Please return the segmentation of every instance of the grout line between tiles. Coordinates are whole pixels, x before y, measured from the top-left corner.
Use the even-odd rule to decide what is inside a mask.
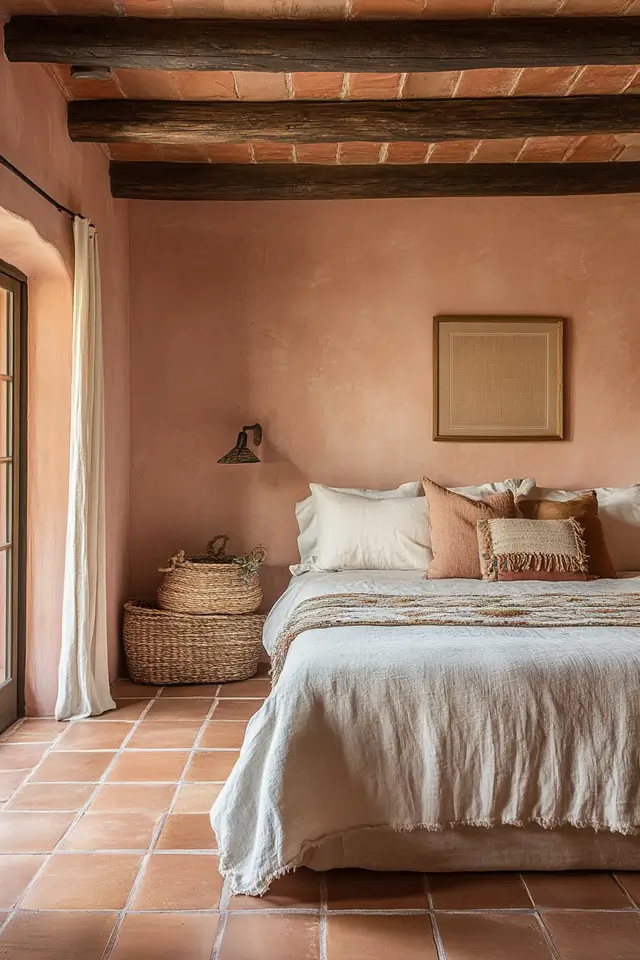
[[[438,960],[446,960],[446,955],[443,941],[440,933],[435,914],[433,903],[433,899],[427,874],[422,874],[422,881],[427,900],[432,932]]]
[[[323,872],[320,877],[320,911],[319,934],[319,960],[327,960],[327,927],[328,905],[328,888],[326,872]]]
[[[615,871],[611,875],[616,883],[625,895],[635,910],[640,909],[640,902],[637,904],[627,889],[624,883]]]

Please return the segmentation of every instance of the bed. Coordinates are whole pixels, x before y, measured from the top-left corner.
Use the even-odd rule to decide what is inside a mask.
[[[472,580],[425,580],[420,573],[348,571],[340,573],[309,573],[294,579],[267,618],[263,643],[274,660],[277,682],[261,710],[250,721],[238,762],[212,810],[211,820],[218,839],[221,873],[229,877],[233,892],[262,895],[276,877],[303,864],[318,870],[355,866],[379,870],[640,869],[640,625],[640,575],[588,582],[488,582]]]

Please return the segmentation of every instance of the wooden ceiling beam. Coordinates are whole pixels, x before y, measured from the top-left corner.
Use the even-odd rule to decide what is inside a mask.
[[[293,143],[327,143],[357,141],[443,141],[461,139],[493,139],[536,136],[578,135],[594,133],[628,133],[640,131],[640,95],[571,97],[456,99],[366,102],[362,101],[315,102],[295,101],[259,103],[245,102],[175,102],[114,100],[69,102],[68,125],[71,139],[76,141],[178,144],[266,141]]]
[[[202,70],[396,72],[467,70],[481,68],[640,63],[640,17],[496,18],[477,20],[347,21],[266,20],[262,21],[113,17],[14,16],[5,27],[5,48],[8,60],[164,70]]]
[[[549,196],[640,193],[640,162],[623,163],[437,164],[344,166],[285,164],[255,164],[238,165],[216,164],[116,162],[110,165],[111,185],[113,197],[145,200],[257,200],[521,196]]]

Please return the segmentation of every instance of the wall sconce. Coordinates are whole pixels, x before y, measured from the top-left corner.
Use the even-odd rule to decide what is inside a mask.
[[[237,438],[236,445],[224,456],[217,461],[222,464],[257,463],[261,462],[254,452],[247,447],[247,431],[253,431],[253,441],[255,446],[260,446],[262,439],[262,426],[257,422],[255,425],[243,426]]]

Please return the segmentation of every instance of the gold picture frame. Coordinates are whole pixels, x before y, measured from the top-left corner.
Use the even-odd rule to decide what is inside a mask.
[[[564,318],[516,316],[436,316],[434,322],[433,410],[434,416],[433,439],[445,441],[536,441],[564,439],[564,407],[563,384],[564,356]]]

